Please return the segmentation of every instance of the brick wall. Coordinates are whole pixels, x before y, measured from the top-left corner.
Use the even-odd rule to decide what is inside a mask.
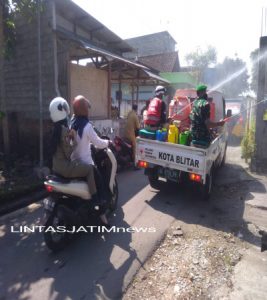
[[[25,154],[31,148],[33,156],[36,156],[39,150],[38,146],[39,140],[39,96],[38,73],[37,19],[35,17],[29,22],[24,16],[20,15],[16,17],[16,36],[15,55],[5,64],[5,78],[6,100],[10,131],[11,151],[20,154]],[[41,15],[41,38],[42,60],[42,72],[43,78],[42,83],[44,120],[49,118],[48,109],[48,105],[51,99],[56,95],[54,85],[53,35],[51,26],[52,16],[51,2],[48,0]]]

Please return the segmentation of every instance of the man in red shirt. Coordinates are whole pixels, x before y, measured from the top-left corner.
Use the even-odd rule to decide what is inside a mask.
[[[162,86],[157,86],[155,90],[155,97],[150,101],[147,113],[145,124],[146,127],[150,127],[151,129],[155,128],[156,129],[166,123],[166,105],[164,101],[163,102],[163,98],[166,94],[166,88]]]

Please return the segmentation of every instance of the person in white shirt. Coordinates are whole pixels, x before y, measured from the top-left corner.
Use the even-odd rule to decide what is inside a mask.
[[[91,153],[91,143],[98,148],[101,149],[107,148],[111,142],[108,140],[102,139],[98,136],[89,120],[89,111],[91,107],[90,101],[83,96],[79,95],[74,98],[73,104],[73,108],[74,114],[71,121],[71,129],[73,129],[77,132],[76,137],[75,136],[77,145],[72,153],[71,158],[73,160],[79,160],[87,164],[94,165]],[[105,212],[106,200],[103,191],[103,182],[101,176],[95,167],[95,176],[91,179],[95,181],[97,187],[100,203],[102,207],[102,211]],[[104,212],[100,217],[103,224],[108,225],[107,219]]]

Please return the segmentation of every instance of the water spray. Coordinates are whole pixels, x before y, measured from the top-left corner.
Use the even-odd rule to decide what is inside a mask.
[[[246,71],[247,67],[246,66],[241,69],[237,71],[223,81],[218,84],[207,91],[207,95],[208,94],[216,90],[224,85],[229,82],[238,77],[243,73]],[[267,59],[267,51],[251,62],[254,63],[252,64],[259,63],[259,61],[266,57]],[[235,117],[248,110],[248,108],[247,108],[241,112],[230,117],[224,118],[223,121],[227,121],[232,118]],[[187,105],[177,112],[177,114],[181,113],[182,112],[194,103],[197,99],[196,98],[193,102]],[[256,106],[261,103],[267,100],[264,99],[259,102],[258,102],[254,105],[252,107]],[[172,115],[171,119],[173,117]]]
[[[225,121],[225,122],[230,120],[230,119],[240,115],[247,111],[249,108],[247,108],[243,110],[238,113],[233,115],[229,117],[224,118],[223,121]],[[184,107],[184,108],[177,112],[177,114],[181,113],[182,112],[188,107],[192,105],[197,99],[196,99],[191,103],[189,103],[191,104]],[[254,107],[255,107],[261,103],[266,101],[267,103],[267,100],[265,99],[262,100],[251,106],[250,109]],[[171,119],[173,117],[172,115]]]
[[[229,117],[224,118],[223,121],[227,121],[230,120],[230,119],[242,114],[248,110],[249,108],[247,108],[243,110],[238,113],[233,115]],[[267,101],[266,99],[264,99],[251,106],[250,109],[257,106],[258,105],[263,102]]]

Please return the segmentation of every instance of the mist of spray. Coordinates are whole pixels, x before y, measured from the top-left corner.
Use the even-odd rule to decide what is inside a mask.
[[[247,67],[245,65],[244,67],[227,77],[227,78],[219,83],[215,86],[210,89],[209,88],[208,94],[212,92],[217,90],[223,86],[227,83],[233,80],[238,77],[243,73],[246,71]],[[267,58],[267,52],[266,50],[263,54],[259,55],[257,59],[252,60],[252,64],[254,65],[259,63],[262,59]],[[178,114],[184,111],[187,107],[192,105],[196,100],[195,99],[192,103],[184,107],[180,110],[179,109]],[[248,108],[239,113],[227,118],[224,119],[227,120],[228,120],[239,115],[247,110]],[[264,99],[259,102],[256,103],[253,107],[258,105],[263,102],[267,100]]]
[[[230,82],[241,75],[242,74],[247,70],[247,67],[245,65],[244,67],[227,77],[227,78],[216,85],[210,89],[208,93],[213,91],[217,90],[229,82]],[[258,64],[262,59],[267,58],[267,51],[260,55],[254,60],[252,62],[253,65]]]
[[[224,119],[225,121],[228,120],[226,121],[230,120],[230,119],[242,114],[248,110],[249,108],[247,108],[243,110],[238,113],[233,115],[229,117],[227,117]],[[251,106],[250,109],[257,106],[258,105],[263,102],[267,100],[265,99],[262,100]]]

